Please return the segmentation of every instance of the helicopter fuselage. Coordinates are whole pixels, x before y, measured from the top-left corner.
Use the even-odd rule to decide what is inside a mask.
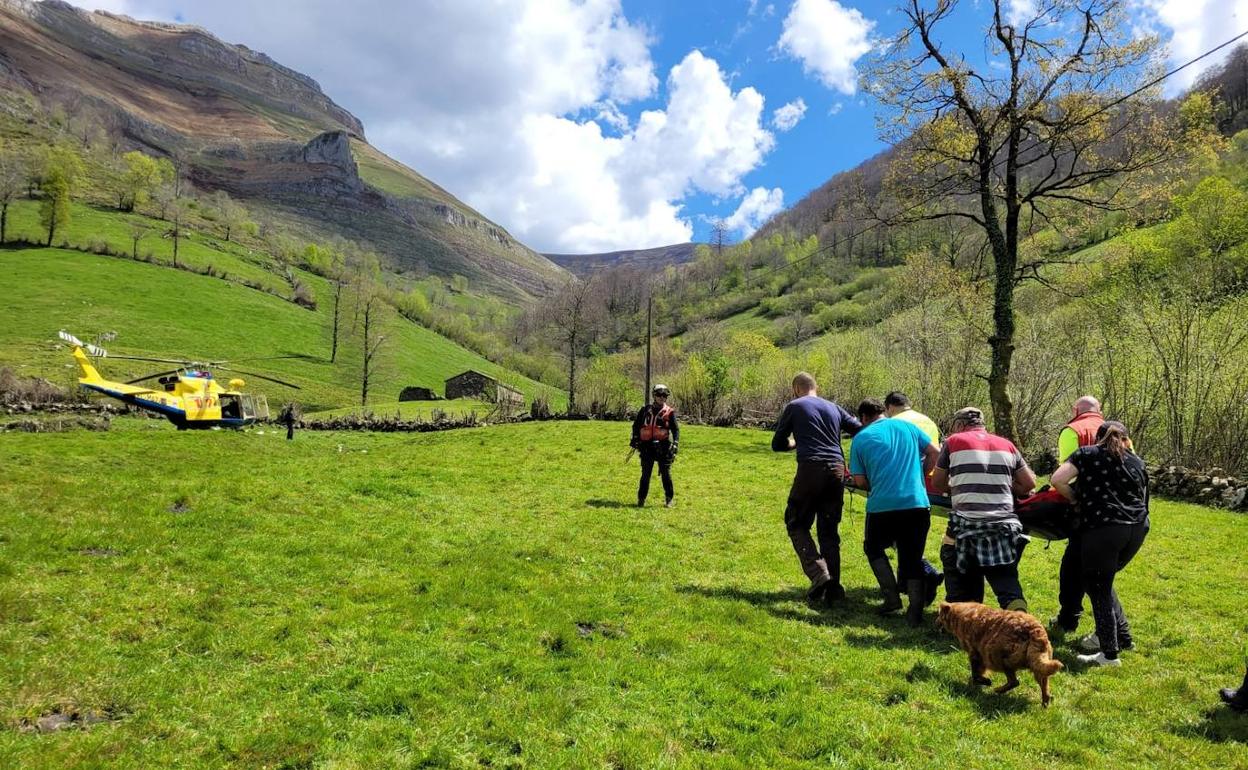
[[[188,369],[160,378],[156,387],[144,387],[108,380],[100,375],[81,348],[75,348],[73,354],[83,372],[78,384],[84,388],[165,417],[180,429],[203,429],[219,427],[241,428],[269,417],[267,401],[263,395],[223,389],[210,372],[198,369]]]

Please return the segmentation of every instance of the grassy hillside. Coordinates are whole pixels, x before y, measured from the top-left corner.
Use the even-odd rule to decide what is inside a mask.
[[[294,397],[312,410],[359,404],[359,344],[346,337],[336,364],[328,364],[332,302],[328,284],[317,276],[301,272],[300,277],[319,297],[319,310],[311,311],[274,296],[215,278],[127,260],[61,249],[0,249],[0,274],[6,275],[6,289],[0,296],[0,363],[18,367],[22,373],[48,377],[61,384],[69,381],[73,371],[66,351],[55,342],[56,331],[65,327],[86,338],[102,331],[118,331],[119,338],[108,346],[120,354],[217,359],[298,353],[319,357],[317,361],[273,361],[241,366],[302,384],[303,390],[296,392],[256,380],[251,387],[267,394],[272,406]],[[446,378],[471,367],[513,383],[531,397],[548,389],[508,371],[414,323],[391,317],[372,399],[393,402],[404,385],[420,385],[440,391]],[[106,362],[103,371],[114,376],[137,375],[151,370],[133,362]],[[236,269],[223,252],[213,252],[207,258]],[[351,333],[350,311],[344,313],[345,335]]]
[[[1189,505],[1155,502],[1153,533],[1118,583],[1139,646],[1118,670],[1080,670],[1069,647],[1057,646],[1068,668],[1053,679],[1054,704],[1042,710],[1031,676],[1007,696],[968,689],[966,658],[949,636],[875,616],[873,580],[858,547],[863,525],[861,499],[852,502],[842,526],[848,604],[831,612],[811,609],[780,516],[793,458],[771,454],[760,432],[688,427],[675,470],[678,508],[631,509],[637,464],[622,465],[626,428],[603,423],[545,423],[419,435],[301,434],[291,443],[270,431],[182,434],[158,423],[120,424],[110,434],[12,435],[0,442],[0,653],[0,764],[7,767],[662,768],[1247,768],[1248,722],[1217,705],[1216,688],[1239,683],[1246,635],[1240,600],[1248,569],[1237,554],[1248,534],[1248,518]],[[1022,560],[1022,580],[1039,618],[1054,613],[1060,549],[1033,544]],[[99,715],[109,721],[53,734],[24,732],[22,726],[54,711]],[[152,458],[186,458],[172,474],[152,466]]]

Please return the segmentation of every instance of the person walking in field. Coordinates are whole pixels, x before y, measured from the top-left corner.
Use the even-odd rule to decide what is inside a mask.
[[[918,427],[934,443],[939,447],[941,440],[941,432],[936,423],[929,417],[913,408],[911,401],[905,393],[898,391],[892,391],[884,398],[885,416],[891,419],[898,419]],[[923,568],[926,585],[925,605],[931,605],[935,600],[939,586],[943,583],[944,575],[934,568],[927,559],[923,558],[921,562]],[[936,494],[931,485],[931,469],[923,481],[929,497],[929,501],[941,505],[940,501],[930,501],[931,496]]]
[[[899,584],[904,585],[908,599],[907,620],[911,626],[921,626],[927,586],[923,566],[923,551],[930,525],[930,506],[925,485],[926,476],[935,466],[940,449],[928,434],[912,423],[895,419],[884,419],[885,405],[875,399],[866,399],[858,407],[858,417],[864,428],[854,437],[850,461],[850,470],[857,488],[867,491],[864,551],[879,585],[884,602],[879,612],[886,614],[902,609]],[[886,550],[894,544],[897,550],[897,572],[895,577]]]
[[[1129,624],[1114,587],[1115,575],[1127,566],[1140,549],[1149,531],[1149,481],[1144,462],[1131,451],[1126,427],[1120,422],[1106,421],[1097,430],[1095,444],[1077,449],[1052,475],[1051,482],[1058,491],[1077,505],[1080,514],[1077,539],[1067,548],[1078,547],[1082,583],[1091,601],[1096,631],[1080,641],[1078,646],[1087,654],[1077,656],[1081,663],[1097,666],[1120,666],[1119,651],[1134,647]]]
[[[1027,605],[1018,574],[1018,565],[1027,539],[1014,509],[1014,498],[1029,495],[1035,484],[1035,476],[1014,444],[1006,439],[987,432],[982,411],[972,406],[955,412],[952,422],[953,432],[947,437],[938,457],[932,481],[933,488],[950,494],[952,510],[941,550],[941,558],[945,573],[946,597],[949,602],[983,602],[986,579],[1002,608],[1026,611]]]
[[[1062,635],[1076,631],[1083,614],[1083,600],[1085,592],[1081,577],[1081,568],[1079,560],[1080,548],[1076,534],[1068,540],[1059,569],[1059,613],[1048,622],[1050,634]],[[1088,394],[1077,399],[1072,407],[1072,419],[1058,432],[1057,457],[1059,464],[1064,463],[1078,449],[1096,444],[1096,432],[1105,421],[1099,400]]]
[[[657,384],[652,388],[653,402],[639,410],[633,422],[630,446],[640,454],[641,474],[637,495],[637,507],[643,507],[648,495],[653,468],[657,463],[665,495],[665,507],[672,507],[674,498],[674,487],[671,474],[671,467],[678,450],[679,440],[679,430],[675,411],[667,402],[671,395],[667,385]]]
[[[810,583],[808,599],[829,603],[843,599],[845,595],[840,579],[839,525],[842,513],[845,463],[841,443],[841,433],[856,434],[862,427],[857,418],[835,403],[819,397],[814,376],[801,371],[792,381],[793,400],[786,405],[776,425],[771,445],[775,452],[796,451],[797,467],[788,498],[784,516],[786,529],[802,568]],[[816,526],[818,543],[811,537],[810,528]]]

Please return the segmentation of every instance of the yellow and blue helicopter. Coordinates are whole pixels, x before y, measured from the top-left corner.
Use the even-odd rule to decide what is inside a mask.
[[[117,355],[111,355],[100,346],[83,342],[69,332],[61,331],[59,337],[73,346],[72,354],[81,369],[80,386],[142,409],[165,416],[180,430],[225,427],[240,428],[268,418],[269,410],[266,398],[263,394],[242,393],[246,381],[236,378],[230,379],[226,387],[222,387],[212,373],[212,369],[228,371],[246,375],[295,389],[300,386],[271,377],[224,366],[229,361],[199,362],[184,360]],[[108,380],[99,373],[91,359],[110,358],[117,359],[177,364],[177,368],[146,375],[126,382]],[[240,359],[249,361],[308,357],[299,355]],[[139,386],[149,380],[156,380],[158,387]]]

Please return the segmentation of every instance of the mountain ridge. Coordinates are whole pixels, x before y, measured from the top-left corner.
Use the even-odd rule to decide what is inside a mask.
[[[0,82],[31,93],[43,104],[67,106],[119,136],[126,146],[175,159],[194,183],[209,190],[225,189],[302,237],[345,236],[379,252],[396,272],[466,277],[477,289],[515,303],[546,294],[567,281],[568,273],[429,180],[368,144],[362,122],[326,95],[315,80],[245,46],[226,43],[205,29],[188,25],[141,21],[113,13],[84,11],[59,0],[0,0]]]

